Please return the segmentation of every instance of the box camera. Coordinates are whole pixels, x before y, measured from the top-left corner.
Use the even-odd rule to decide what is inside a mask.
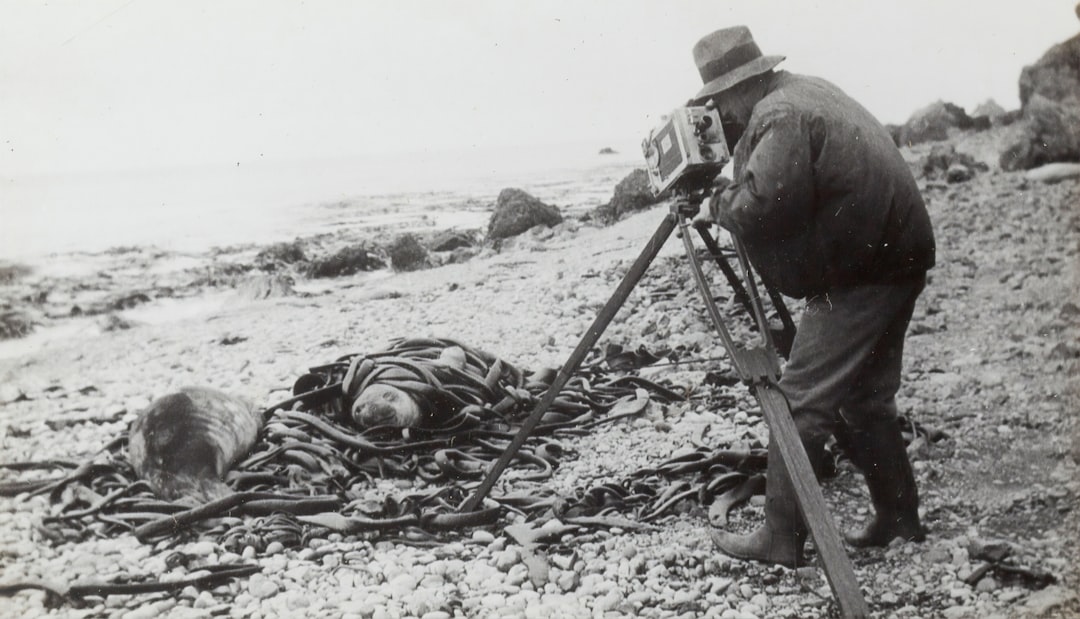
[[[724,136],[718,112],[714,109],[701,106],[678,107],[656,127],[642,143],[650,185],[654,193],[658,195],[668,189],[690,192],[707,188],[729,160],[730,155]]]

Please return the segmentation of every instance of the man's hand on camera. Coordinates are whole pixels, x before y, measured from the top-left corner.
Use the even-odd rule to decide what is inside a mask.
[[[706,205],[692,218],[691,222],[694,227],[700,229],[704,228],[706,229],[715,224],[711,212],[711,202],[712,198],[710,196],[709,200],[710,204]]]
[[[702,208],[692,220],[693,225],[698,228],[707,228],[712,225],[721,223],[718,217],[719,202],[720,196],[724,190],[732,181],[724,176],[718,176],[714,179],[710,189],[710,194]]]

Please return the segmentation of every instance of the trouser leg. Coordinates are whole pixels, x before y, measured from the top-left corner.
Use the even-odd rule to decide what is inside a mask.
[[[845,539],[855,547],[884,546],[896,538],[920,541],[925,539],[925,531],[920,522],[918,511],[919,499],[913,471],[899,425],[895,396],[900,384],[904,338],[918,292],[901,307],[866,362],[856,382],[840,410],[840,415],[847,430],[852,461],[864,475],[876,515],[862,530],[845,532]]]
[[[836,413],[844,403],[844,417],[857,459],[873,470],[866,478],[872,494],[890,506],[881,521],[901,524],[874,527],[871,535],[852,539],[877,543],[880,537],[894,531],[905,538],[919,539],[922,530],[917,521],[917,494],[911,469],[896,422],[895,396],[900,384],[904,335],[924,280],[920,279],[898,284],[867,286],[840,291],[808,302],[780,386],[788,399],[796,426],[811,462],[816,467],[821,466],[824,442],[837,428]],[[776,509],[772,514],[779,524],[785,522]],[[770,473],[779,467],[770,464]]]
[[[793,418],[810,461],[816,468],[821,466],[824,443],[836,428],[836,412],[856,392],[856,401],[892,402],[900,382],[903,337],[917,297],[924,284],[924,278],[896,284],[864,286],[839,291],[808,301],[780,385],[788,400]],[[784,473],[777,450],[770,444],[770,460],[767,474],[766,523],[750,535],[739,536],[724,532],[712,532],[713,542],[723,552],[736,557],[794,566],[801,560],[806,531],[790,481]],[[900,455],[891,441],[860,436],[855,439],[867,455],[865,460],[900,462]],[[854,408],[848,420],[858,428],[885,435],[873,418],[884,411],[860,406]],[[882,478],[894,479],[903,473],[902,464],[890,469],[878,465]],[[871,482],[879,488],[886,488],[887,482]],[[894,406],[891,418],[895,422]]]

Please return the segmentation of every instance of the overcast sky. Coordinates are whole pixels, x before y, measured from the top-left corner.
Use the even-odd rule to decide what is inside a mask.
[[[788,56],[782,68],[827,78],[848,91],[886,122],[902,122],[916,109],[941,98],[970,108],[991,97],[1007,108],[1018,107],[1017,81],[1021,68],[1079,30],[1073,0],[736,2],[730,1],[410,1],[48,0],[0,0],[0,175],[154,167],[190,164],[335,157],[382,152],[511,146],[579,140],[634,145],[661,114],[684,102],[701,85],[689,51],[698,38],[714,29],[742,23],[749,25],[764,53]]]

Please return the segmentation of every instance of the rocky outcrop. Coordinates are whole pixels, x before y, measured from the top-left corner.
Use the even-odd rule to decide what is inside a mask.
[[[259,251],[255,258],[255,264],[260,269],[268,271],[280,270],[286,265],[292,265],[305,262],[307,258],[301,241],[297,241],[273,244]]]
[[[954,104],[939,100],[915,112],[904,125],[892,129],[891,133],[898,146],[909,146],[925,142],[946,140],[949,136],[949,130],[954,128],[964,130],[976,128],[976,123],[962,108]]]
[[[1023,117],[1018,134],[1004,149],[999,162],[1002,169],[1008,171],[1025,170],[1054,162],[1065,162],[1080,161],[1080,105],[1054,102],[1036,93],[1029,100],[1023,111]]]
[[[992,124],[1001,124],[1007,112],[1002,106],[992,99],[990,99],[976,106],[971,115],[972,119],[977,122],[981,118],[985,118]]]
[[[324,278],[351,275],[359,272],[375,270],[386,267],[385,262],[372,253],[365,245],[343,248],[334,254],[328,257],[312,261],[308,268],[307,274],[313,278]]]
[[[1071,101],[1075,104],[1080,104],[1080,34],[1050,48],[1038,61],[1022,70],[1019,82],[1019,93],[1022,107],[1026,108],[1033,96],[1039,95],[1052,101],[1061,102]]]
[[[1054,162],[1080,162],[1080,34],[1052,47],[1034,64],[1023,69],[1019,82],[1022,113],[1019,132],[1006,146],[1001,154],[1000,163],[1003,170],[1024,170]]]
[[[609,202],[594,209],[590,215],[593,220],[605,225],[610,225],[628,214],[646,209],[666,199],[667,195],[655,196],[648,181],[648,173],[643,169],[635,169],[616,185],[613,196]]]
[[[453,251],[458,249],[472,247],[476,245],[476,240],[471,233],[451,229],[438,232],[431,237],[426,243],[428,250],[434,252],[446,252]]]
[[[396,271],[413,271],[427,268],[430,264],[427,251],[415,235],[406,233],[398,236],[387,249],[391,266]]]
[[[521,189],[507,188],[500,192],[488,228],[488,237],[493,240],[503,239],[516,236],[535,226],[541,225],[552,226],[562,223],[563,217],[558,208],[544,203]]]

